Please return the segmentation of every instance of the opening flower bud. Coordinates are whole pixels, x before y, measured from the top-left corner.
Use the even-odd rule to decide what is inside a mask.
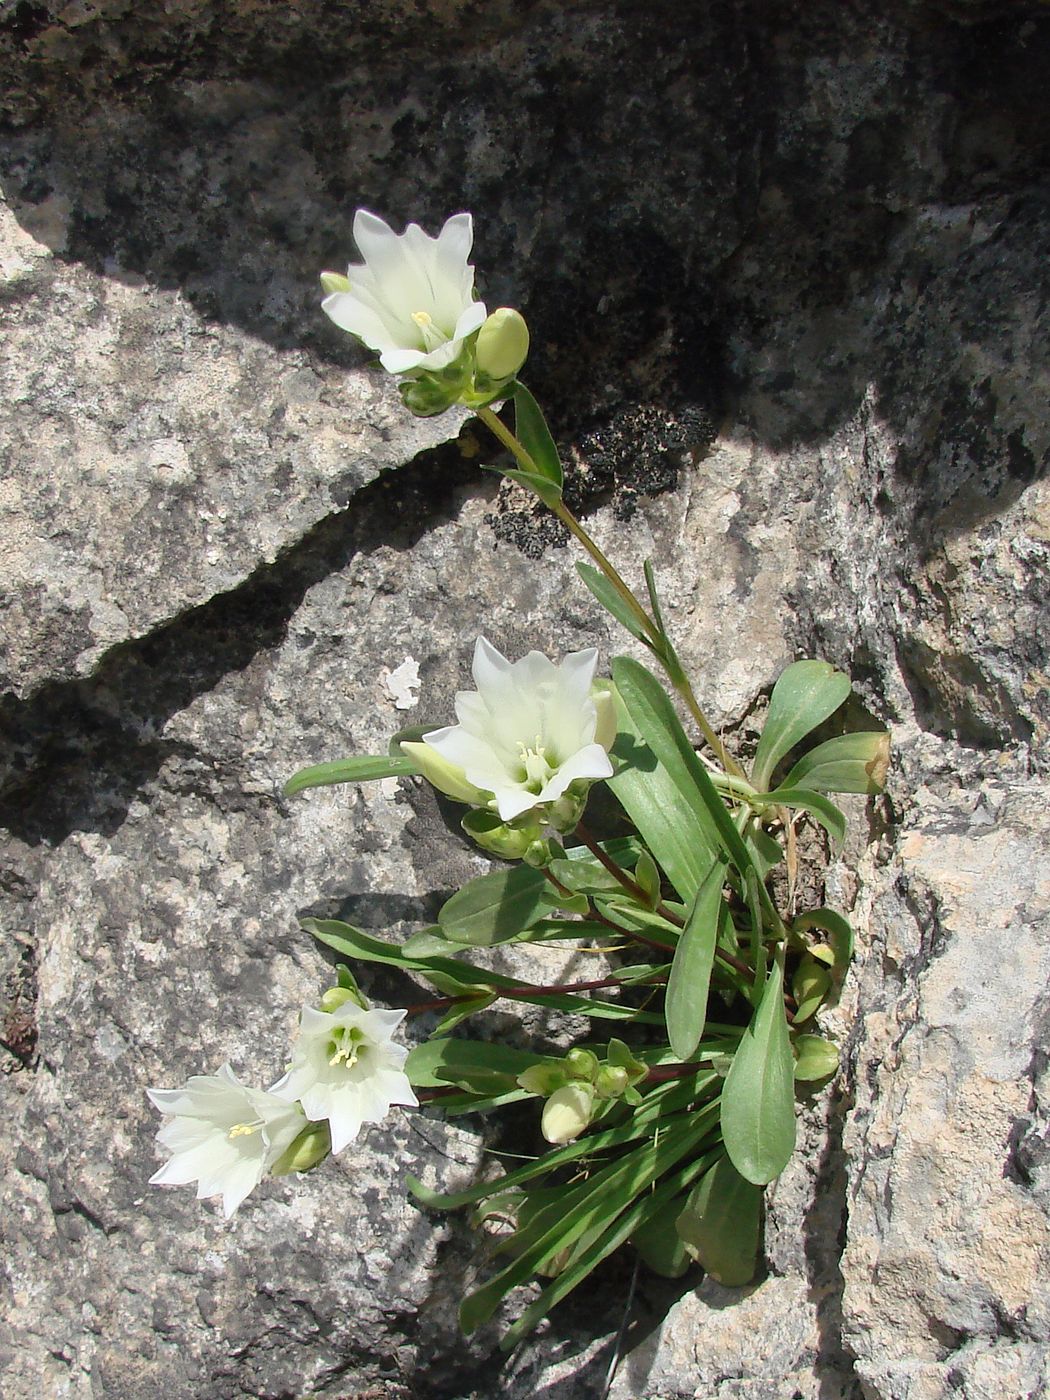
[[[349,293],[351,284],[345,275],[327,271],[320,274],[320,280],[322,288],[326,295],[330,295],[334,293]]]
[[[321,1011],[328,1013],[333,1013],[348,1001],[368,1010],[368,1003],[356,988],[352,988],[340,985],[326,990],[320,999],[319,1006]]]
[[[479,371],[494,381],[510,379],[520,370],[527,357],[530,340],[526,322],[519,312],[510,308],[499,308],[490,314],[481,326],[476,343],[476,362]]]
[[[596,1083],[597,1094],[603,1098],[616,1098],[621,1096],[630,1085],[630,1076],[625,1068],[614,1066],[606,1065],[601,1067],[598,1073]]]
[[[594,1081],[599,1069],[599,1061],[592,1051],[578,1047],[574,1047],[568,1051],[565,1057],[565,1062],[571,1076],[575,1079]]]
[[[560,1088],[547,1100],[541,1120],[541,1131],[546,1141],[556,1145],[561,1145],[573,1141],[587,1128],[591,1120],[594,1104],[594,1090],[589,1084],[573,1083]]]
[[[331,1154],[331,1139],[328,1121],[309,1123],[287,1149],[271,1167],[271,1175],[278,1176],[308,1171]]]

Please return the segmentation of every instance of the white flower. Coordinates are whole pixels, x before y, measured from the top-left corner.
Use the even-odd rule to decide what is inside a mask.
[[[329,1122],[333,1154],[338,1152],[357,1136],[363,1124],[381,1122],[393,1104],[419,1106],[403,1067],[409,1051],[391,1041],[392,1033],[408,1013],[403,1010],[364,1009],[349,999],[331,1013],[308,1007],[302,1011],[300,1033],[287,1074],[273,1086],[273,1092],[288,1100],[297,1100],[310,1120]]]
[[[573,781],[607,778],[614,772],[606,751],[614,738],[591,695],[598,654],[592,647],[569,655],[558,665],[534,650],[512,664],[482,636],[476,643],[472,672],[478,690],[458,692],[454,703],[459,724],[427,733],[422,741],[463,774],[470,785],[493,794],[501,820],[510,821],[540,804],[557,801]]]
[[[150,1179],[151,1184],[183,1184],[198,1181],[197,1199],[221,1195],[225,1217],[229,1218],[306,1125],[301,1112],[281,1097],[240,1084],[227,1063],[213,1076],[192,1076],[181,1090],[147,1090],[152,1102],[167,1117],[156,1136],[159,1143],[174,1155]]]
[[[398,236],[383,220],[363,209],[354,214],[353,236],[365,264],[348,267],[346,287],[333,273],[321,278],[326,287],[336,286],[321,304],[334,323],[380,353],[382,367],[395,374],[446,368],[459,356],[465,338],[480,328],[487,315],[483,302],[473,300],[474,269],[468,263],[473,237],[471,214],[463,213],[450,217],[435,240],[414,223]]]

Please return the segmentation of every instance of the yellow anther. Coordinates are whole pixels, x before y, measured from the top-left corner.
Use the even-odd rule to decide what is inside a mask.
[[[249,1136],[260,1130],[264,1125],[261,1119],[253,1123],[240,1123],[231,1127],[228,1132],[228,1140],[232,1140],[244,1136]]]

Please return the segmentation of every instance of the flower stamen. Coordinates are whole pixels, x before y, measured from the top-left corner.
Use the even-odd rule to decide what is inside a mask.
[[[252,1122],[242,1122],[234,1125],[228,1130],[227,1137],[231,1141],[241,1137],[250,1136],[257,1132],[265,1125],[263,1119],[258,1119]]]
[[[335,1067],[342,1063],[346,1071],[353,1069],[362,1053],[367,1049],[363,1033],[356,1027],[341,1027],[332,1034],[328,1047],[332,1052],[328,1060],[329,1066]]]
[[[449,339],[434,322],[432,316],[423,309],[412,313],[411,319],[419,327],[423,347],[428,353],[446,343]]]

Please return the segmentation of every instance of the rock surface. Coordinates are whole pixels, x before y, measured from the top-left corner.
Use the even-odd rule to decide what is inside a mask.
[[[22,1397],[518,1397],[570,1400],[613,1397],[878,1400],[1042,1395],[1050,1386],[1046,1104],[1048,753],[1048,169],[1050,17],[1038,3],[679,4],[371,5],[161,5],[0,2],[0,235],[3,626],[2,926],[4,1395]],[[509,489],[477,470],[477,430],[450,417],[419,423],[316,310],[315,273],[348,258],[348,220],[355,205],[433,226],[458,207],[475,211],[479,278],[487,300],[521,305],[534,331],[530,377],[574,459],[573,496],[611,554],[656,560],[671,624],[713,717],[746,744],[755,700],[794,655],[821,654],[850,672],[868,715],[894,726],[897,760],[887,800],[853,806],[850,845],[828,876],[829,900],[852,912],[861,946],[832,1028],[843,1046],[844,1074],[802,1110],[802,1151],[769,1197],[765,1280],[748,1290],[659,1283],[618,1262],[506,1361],[492,1329],[463,1342],[453,1312],[473,1243],[463,1220],[425,1216],[404,1200],[405,1170],[445,1184],[467,1180],[483,1155],[484,1124],[396,1118],[316,1175],[267,1184],[229,1226],[185,1192],[148,1189],[156,1124],[142,1092],[228,1060],[255,1083],[276,1075],[299,1007],[325,985],[327,961],[296,928],[302,912],[342,912],[368,929],[398,931],[425,919],[479,860],[448,837],[431,796],[409,784],[325,790],[284,802],[279,782],[303,763],[380,748],[405,719],[391,672],[419,663],[418,717],[445,717],[480,627],[508,651],[622,645],[577,584],[565,542]],[[404,1002],[405,983],[379,974],[375,995]]]

